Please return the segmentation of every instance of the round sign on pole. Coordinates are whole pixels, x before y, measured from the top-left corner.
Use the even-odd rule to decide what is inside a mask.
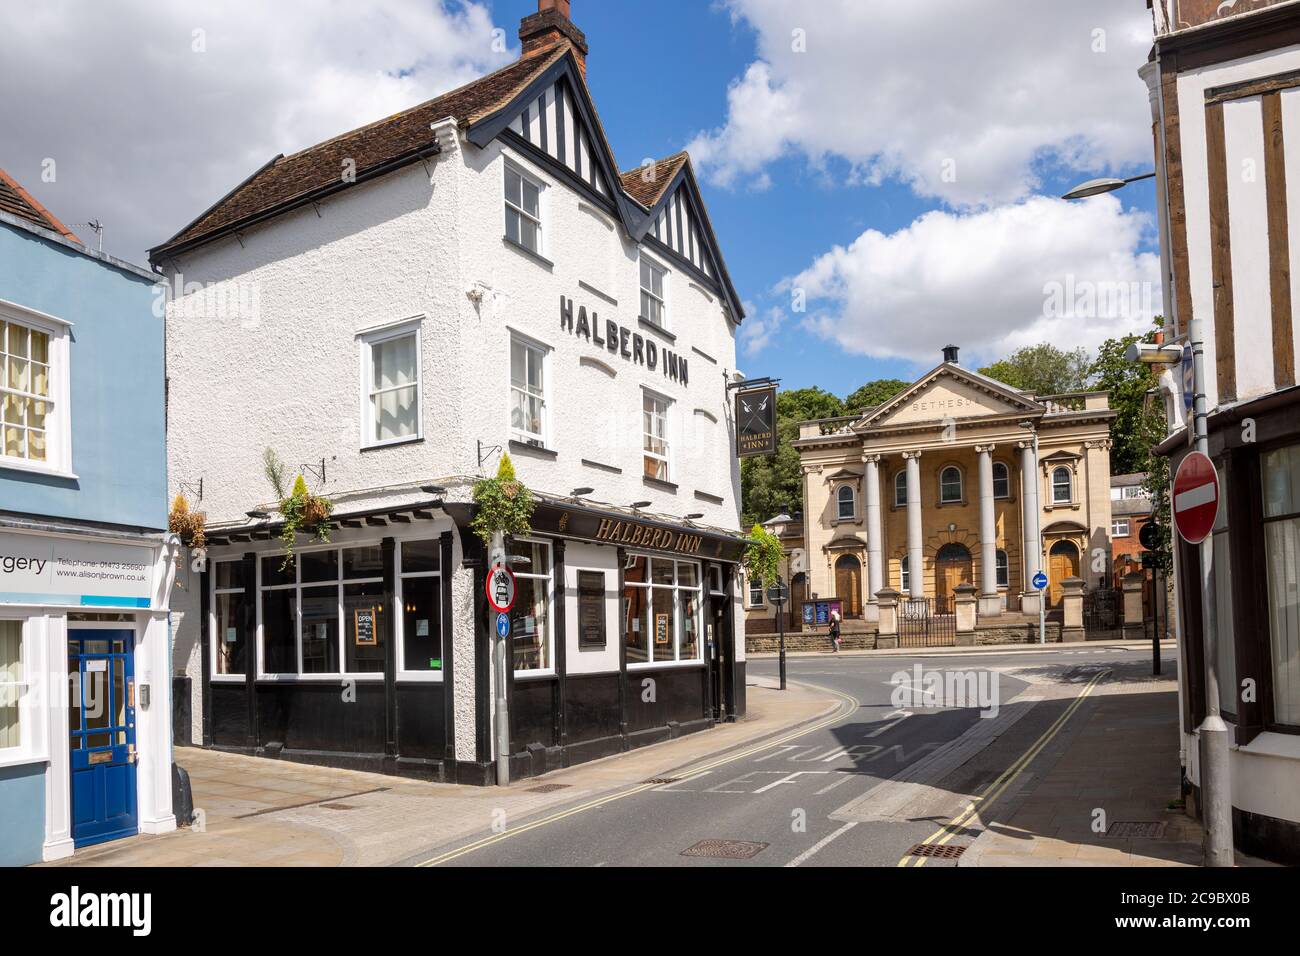
[[[509,614],[503,612],[498,615],[496,623],[496,629],[498,636],[504,639],[510,635],[510,621]]]
[[[1172,509],[1175,525],[1181,537],[1190,544],[1199,544],[1211,533],[1218,513],[1220,491],[1217,473],[1211,460],[1201,452],[1191,452],[1184,458],[1177,471],[1172,485]]]
[[[788,600],[789,594],[789,590],[787,586],[783,584],[775,584],[768,587],[767,592],[767,596],[770,602],[778,605],[783,604]]]
[[[515,603],[516,595],[516,581],[513,573],[506,565],[496,564],[490,570],[486,579],[486,590],[488,602],[495,611],[503,613],[510,611]]]
[[[1040,570],[1033,576],[1032,581],[1033,586],[1038,590],[1044,590],[1048,585],[1049,581],[1048,577],[1044,572]]]

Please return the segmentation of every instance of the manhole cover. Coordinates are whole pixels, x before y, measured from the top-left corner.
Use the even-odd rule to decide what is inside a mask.
[[[962,855],[967,847],[949,844],[940,845],[932,844],[917,844],[908,851],[907,855],[912,856],[945,859],[956,859]]]
[[[1116,821],[1110,825],[1105,835],[1110,838],[1125,838],[1158,839],[1163,837],[1166,825],[1165,821],[1150,822],[1146,821]]]
[[[768,846],[767,843],[711,839],[705,839],[683,851],[680,855],[687,857],[713,858],[742,860],[752,858]]]
[[[355,806],[341,803],[327,803],[318,805],[323,809],[339,811],[346,811],[355,809]]]
[[[643,783],[648,784],[654,784],[658,785],[669,784],[680,782],[682,778],[676,777],[658,777],[654,778],[650,778]]]
[[[527,792],[531,793],[544,794],[555,792],[569,787],[571,785],[555,783],[548,783],[527,789]]]

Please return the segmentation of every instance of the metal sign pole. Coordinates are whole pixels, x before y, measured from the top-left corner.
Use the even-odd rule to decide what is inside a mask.
[[[508,636],[502,635],[494,628],[495,641],[492,647],[495,673],[495,724],[496,778],[498,786],[508,786],[510,782],[509,752],[510,744],[507,679],[506,674]],[[493,537],[491,550],[492,560],[491,568],[505,566],[506,558],[504,534],[497,532]]]

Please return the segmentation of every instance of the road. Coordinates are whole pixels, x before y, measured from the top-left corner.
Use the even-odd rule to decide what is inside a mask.
[[[795,731],[696,763],[663,782],[651,781],[558,808],[512,825],[508,831],[418,853],[407,863],[444,866],[779,866],[956,865],[954,860],[909,855],[918,844],[964,846],[978,834],[980,824],[971,811],[973,796],[979,795],[982,818],[1015,801],[1017,791],[1052,754],[1050,745],[1066,738],[1079,722],[1070,720],[1112,663],[1149,659],[1150,649],[1082,645],[1070,649],[919,656],[835,656],[791,658],[788,678],[830,691],[841,701],[836,713]],[[751,680],[776,677],[775,660],[750,661]],[[946,684],[945,699],[924,696],[929,672]],[[1173,668],[1172,651],[1166,651],[1167,673]]]

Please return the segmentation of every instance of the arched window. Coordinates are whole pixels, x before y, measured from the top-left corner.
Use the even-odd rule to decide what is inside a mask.
[[[839,520],[854,520],[856,513],[856,503],[854,490],[851,484],[843,484],[837,492],[837,516]]]
[[[1008,499],[1010,495],[1009,467],[1003,462],[994,462],[992,467],[993,483],[993,493],[995,499]]]
[[[1054,504],[1068,504],[1073,501],[1072,476],[1070,469],[1066,467],[1057,467],[1052,473],[1052,500]]]
[[[894,502],[896,507],[905,507],[907,503],[907,483],[906,470],[900,472],[895,476],[894,485]]]
[[[947,466],[940,472],[940,497],[941,503],[959,503],[963,500],[962,479],[961,470],[955,466]]]
[[[910,592],[910,582],[909,559],[906,555],[901,559],[900,570],[900,591],[905,594]]]
[[[1008,555],[1005,550],[999,549],[996,552],[996,583],[999,588],[1009,587],[1009,564]]]

